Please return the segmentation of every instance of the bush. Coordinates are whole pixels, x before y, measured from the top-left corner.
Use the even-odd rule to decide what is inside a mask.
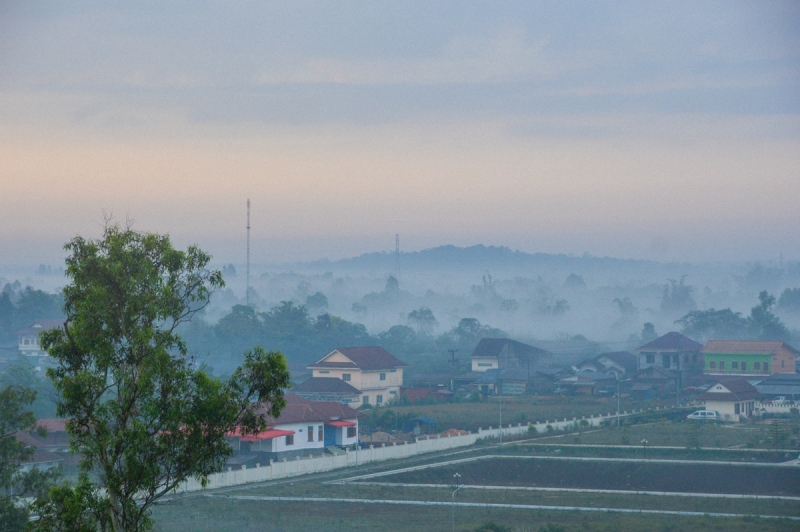
[[[512,532],[512,528],[492,522],[486,522],[481,525],[475,529],[475,532]]]

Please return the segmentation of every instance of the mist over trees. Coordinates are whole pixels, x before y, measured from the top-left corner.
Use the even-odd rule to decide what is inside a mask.
[[[409,373],[452,370],[449,351],[455,349],[463,363],[482,336],[507,336],[530,343],[560,342],[575,352],[588,355],[605,350],[632,349],[656,335],[677,329],[699,341],[710,338],[794,338],[800,324],[800,264],[678,264],[583,256],[527,254],[505,248],[444,246],[428,250],[401,254],[397,271],[394,253],[374,253],[336,262],[322,261],[274,266],[252,265],[250,306],[245,305],[243,265],[221,264],[227,286],[215,292],[208,307],[179,329],[190,352],[220,375],[229,374],[241,361],[243,349],[258,343],[284,352],[296,374],[337,346],[380,345],[410,364]],[[59,279],[56,275],[38,275],[21,282],[0,279],[7,287],[0,302],[0,322],[7,347],[14,344],[16,330],[44,317],[60,317],[60,299],[43,288]],[[766,290],[765,300],[758,295]]]

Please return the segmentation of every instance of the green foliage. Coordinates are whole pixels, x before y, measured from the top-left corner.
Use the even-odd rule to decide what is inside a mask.
[[[686,447],[689,449],[700,449],[699,435],[700,427],[698,423],[687,424],[686,431]]]
[[[86,475],[81,475],[75,486],[68,483],[63,483],[52,488],[46,497],[36,500],[32,508],[35,513],[40,516],[30,527],[33,532],[92,532],[99,531],[104,532],[111,529],[109,500],[101,496],[95,485],[90,482]],[[140,528],[146,528],[152,524],[149,516],[145,516],[140,524]]]
[[[11,284],[6,284],[0,295],[0,343],[12,342],[17,340],[16,331],[27,327],[34,321],[44,319],[59,319],[64,318],[61,309],[62,302],[60,296],[33,289],[29,286],[21,289],[18,282]]]
[[[664,285],[662,296],[661,307],[662,312],[670,314],[696,309],[696,303],[692,295],[694,288],[685,284],[686,274],[680,276],[680,280],[668,279],[669,284]]]
[[[796,313],[800,312],[800,288],[793,288],[795,289],[786,288],[781,294],[777,304],[777,308],[783,311],[792,312]]]
[[[54,491],[43,522],[59,523],[59,516],[73,515],[87,526],[101,527],[103,510],[113,530],[144,531],[150,526],[149,513],[154,502],[191,476],[203,480],[222,467],[232,450],[223,437],[239,424],[244,432],[260,431],[265,425],[263,414],[277,415],[284,405],[283,392],[290,382],[284,356],[258,347],[246,353],[244,364],[226,381],[211,377],[196,367],[176,329],[206,306],[211,289],[223,286],[221,273],[206,269],[210,257],[194,246],[184,252],[173,249],[168,236],[133,231],[109,224],[101,240],[74,239],[64,247],[69,251],[66,274],[72,281],[63,289],[66,326],[42,333],[42,344],[58,364],[47,371],[61,397],[56,410],[60,417],[69,418],[67,425],[72,450],[81,453],[82,489]],[[90,473],[105,491],[101,496],[89,479]],[[255,401],[267,401],[265,413]]]
[[[429,307],[421,307],[408,314],[408,320],[416,326],[419,334],[423,334],[428,335],[432,333],[434,328],[438,325],[438,321]]]
[[[770,424],[767,435],[767,443],[774,449],[780,448],[787,438],[788,434],[783,425],[778,419],[774,419]]]
[[[58,475],[57,471],[42,471],[35,469],[24,473],[19,470],[20,464],[33,456],[34,449],[18,439],[15,434],[34,430],[36,418],[33,412],[29,408],[36,398],[36,391],[19,386],[7,386],[0,391],[0,523],[3,531],[25,530],[29,513],[27,508],[15,506],[12,494],[40,496],[46,489],[49,483]],[[44,431],[39,430],[40,435],[44,435]]]
[[[0,374],[0,389],[10,386],[19,386],[36,391],[36,397],[31,405],[35,418],[50,418],[55,417],[56,408],[55,401],[55,392],[49,379],[37,375],[35,369],[26,356],[20,355],[4,367],[4,372]]]
[[[323,311],[328,308],[328,299],[323,293],[319,291],[311,295],[307,296],[305,304],[306,307],[313,312]]]
[[[755,338],[765,340],[777,340],[790,341],[792,336],[788,329],[772,311],[777,300],[765,290],[759,293],[759,304],[751,309],[751,315],[748,321],[748,325],[751,335]]]
[[[643,324],[643,329],[641,335],[641,339],[643,343],[648,343],[658,338],[658,335],[653,324],[649,322]]]
[[[562,525],[552,523],[548,523],[537,528],[537,532],[565,532],[568,530]]]
[[[748,318],[744,318],[741,313],[734,313],[730,308],[718,310],[712,309],[701,311],[691,311],[674,323],[682,326],[682,334],[699,339],[730,338],[748,338],[789,341],[792,335],[787,328],[771,310],[775,305],[775,298],[763,290],[759,295],[759,304],[751,309],[751,314]]]
[[[698,339],[731,338],[741,338],[746,329],[747,321],[739,312],[734,313],[730,308],[718,310],[712,308],[704,311],[696,310],[690,312],[675,322],[682,327],[682,333],[690,337]]]
[[[486,522],[475,528],[475,532],[512,532],[512,529],[510,527],[492,522]]]

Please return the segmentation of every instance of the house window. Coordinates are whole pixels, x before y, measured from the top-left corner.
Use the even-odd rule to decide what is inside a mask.
[[[350,374],[344,373],[346,374],[342,374],[342,380],[346,382],[349,382],[351,379],[351,374]]]
[[[392,395],[396,395],[397,393],[398,392],[393,390],[389,392],[391,396]]]
[[[710,361],[709,366],[711,369],[715,369],[716,367],[716,362],[714,361]]]
[[[740,413],[740,405],[741,404],[737,403],[735,405],[735,415],[739,415]]]
[[[368,405],[370,403],[369,396],[365,395],[363,396],[362,397],[362,402],[364,405]]]
[[[352,427],[347,427],[347,438],[352,438],[356,437],[356,427],[350,426]]]
[[[732,369],[738,369],[739,363],[737,361],[733,361],[732,364]]]
[[[760,370],[761,368],[761,363],[759,362],[754,362],[753,367],[754,365],[754,370]]]
[[[742,363],[741,361],[741,369],[742,371],[746,371],[747,369],[747,362],[743,361]]]
[[[383,372],[379,374],[379,377],[380,381],[385,381],[386,379],[386,373],[383,373]]]
[[[319,374],[330,374],[330,371],[328,370],[319,370]]]
[[[646,363],[650,364],[654,364],[655,362],[655,354],[651,353],[647,353],[649,354],[646,354]]]
[[[766,362],[764,362],[763,365],[763,372],[768,373],[769,371],[769,364]]]
[[[662,367],[667,368],[671,367],[670,366],[670,355],[668,354],[662,354]]]
[[[379,405],[383,403],[383,395],[379,394],[377,395],[376,396],[376,404]]]
[[[290,446],[294,444],[294,435],[287,435],[285,438],[285,444],[286,446]]]
[[[391,368],[390,373],[396,373],[397,370],[396,369],[392,369]]]
[[[307,429],[308,429],[307,434],[308,434],[307,439],[308,442],[312,442],[314,441],[313,436],[313,426],[308,426]]]
[[[719,368],[720,370],[724,370],[725,368],[725,363],[724,361],[720,361],[719,364]]]
[[[480,363],[480,362],[476,364],[478,365],[476,366],[481,367],[492,367],[492,363]]]
[[[318,428],[318,441],[323,441],[324,437],[324,428],[321,424]]]

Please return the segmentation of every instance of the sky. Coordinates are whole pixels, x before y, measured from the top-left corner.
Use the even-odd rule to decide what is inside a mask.
[[[136,229],[169,233],[179,246],[197,243],[221,262],[244,263],[246,200],[251,198],[251,248],[255,264],[342,258],[373,251],[393,250],[395,233],[407,252],[440,245],[501,245],[524,251],[680,261],[800,260],[800,3],[767,1],[581,2],[381,2],[146,1],[125,3],[0,1],[0,264],[60,263],[63,243],[77,235],[99,237],[106,216],[133,221]]]

